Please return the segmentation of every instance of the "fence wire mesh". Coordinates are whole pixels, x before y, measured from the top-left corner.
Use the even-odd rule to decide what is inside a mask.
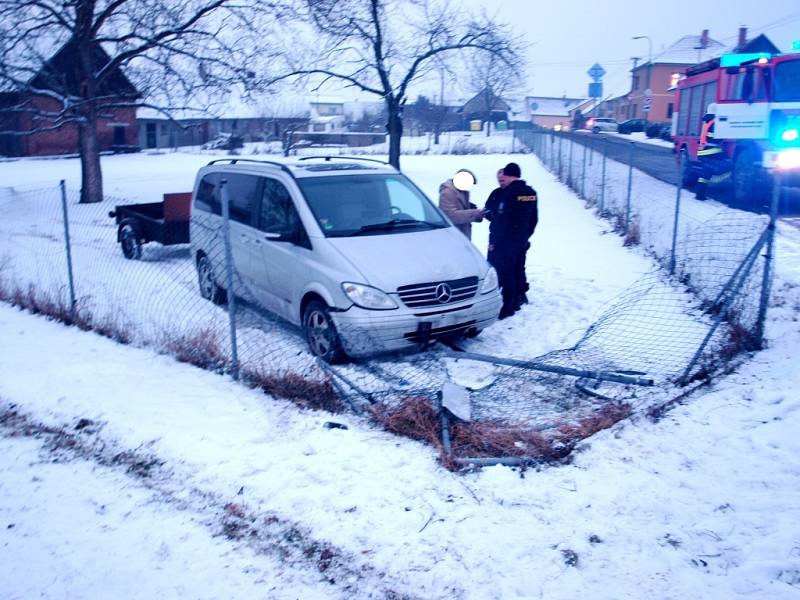
[[[54,188],[41,190],[0,189],[0,207],[6,217],[0,222],[0,289],[3,299],[98,331],[120,341],[148,347],[210,370],[240,373],[244,380],[268,392],[336,410],[342,401],[359,410],[371,405],[391,410],[416,397],[433,406],[446,383],[458,384],[468,396],[472,420],[548,433],[583,424],[610,406],[627,406],[636,411],[664,400],[671,384],[683,375],[707,374],[719,368],[720,355],[727,358],[755,328],[764,260],[755,246],[766,226],[765,218],[752,215],[726,215],[709,221],[700,215],[686,217],[673,275],[661,269],[643,278],[607,307],[574,347],[539,356],[507,356],[488,361],[467,353],[481,351],[480,340],[459,340],[461,354],[435,343],[424,351],[366,357],[333,366],[320,362],[309,350],[308,340],[284,301],[258,283],[267,258],[259,246],[235,243],[226,257],[223,225],[208,233],[213,239],[199,254],[197,245],[146,243],[123,252],[126,232],[108,213],[127,201],[110,198],[100,204],[79,204],[77,193]],[[596,178],[602,173],[602,159],[595,151],[556,146],[544,136],[531,144],[534,151],[581,190],[584,184],[597,192]],[[351,326],[342,321],[338,330],[350,355],[369,355],[385,342],[360,324]],[[630,383],[611,383],[593,375],[598,372],[655,378],[656,388],[646,388]],[[65,235],[64,204],[68,214],[75,306],[71,303]],[[667,253],[662,229],[650,239],[655,253],[663,259]],[[228,265],[235,297],[234,328],[229,317]],[[231,239],[243,234],[234,214],[228,225]],[[177,239],[161,222],[162,230],[149,235],[155,239]],[[605,197],[610,206],[619,206],[613,187],[606,186]],[[395,326],[414,342],[414,329],[399,321]],[[272,291],[280,288],[280,277],[291,273],[273,273]],[[530,450],[522,444],[511,452],[524,457]],[[510,451],[485,448],[485,457]]]

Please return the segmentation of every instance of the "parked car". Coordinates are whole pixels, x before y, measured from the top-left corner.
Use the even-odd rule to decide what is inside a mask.
[[[590,130],[594,133],[607,132],[617,132],[618,123],[613,118],[591,117],[586,121],[586,128]]]
[[[496,274],[477,249],[407,177],[377,160],[331,158],[303,159],[291,164],[235,158],[215,160],[199,170],[194,187],[191,247],[202,297],[220,303],[227,297],[222,213],[223,193],[229,198],[231,254],[234,264],[236,294],[301,327],[312,353],[328,362],[391,351],[412,349],[437,339],[476,334],[496,321],[501,303]]]
[[[662,138],[664,131],[670,131],[672,125],[668,123],[650,122],[647,126],[645,130],[646,137],[651,138]]]
[[[643,119],[629,119],[619,124],[618,129],[618,133],[628,134],[636,132],[640,132],[644,131],[647,122]]]

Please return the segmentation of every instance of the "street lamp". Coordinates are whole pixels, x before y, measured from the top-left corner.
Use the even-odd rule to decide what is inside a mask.
[[[648,63],[645,88],[645,92],[643,95],[643,113],[645,124],[645,128],[648,118],[648,114],[649,110],[644,109],[648,101],[647,94],[649,91],[650,95],[650,102],[652,99],[652,90],[650,89],[651,83],[652,57],[652,41],[650,37],[645,35],[639,35],[632,38],[633,40],[646,39],[648,43]]]

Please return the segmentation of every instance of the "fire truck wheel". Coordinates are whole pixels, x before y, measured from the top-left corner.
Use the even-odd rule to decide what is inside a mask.
[[[735,156],[732,177],[733,185],[733,195],[736,202],[744,204],[758,204],[763,198],[767,187],[763,169],[757,163],[755,153],[748,149],[746,149]]]
[[[688,152],[684,147],[680,152],[680,158],[682,166],[681,176],[682,178],[682,186],[687,189],[697,183],[698,177],[696,170],[692,167]]]

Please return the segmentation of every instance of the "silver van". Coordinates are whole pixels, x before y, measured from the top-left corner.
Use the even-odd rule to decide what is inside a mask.
[[[302,328],[312,353],[326,361],[415,348],[432,340],[460,336],[473,336],[497,320],[501,304],[497,275],[472,244],[409,179],[390,166],[373,160],[326,157],[299,160],[292,164],[236,158],[213,161],[198,171],[193,194],[193,210],[190,237],[202,297],[220,303],[226,301],[226,287],[221,187],[224,183],[229,204],[231,252],[234,268],[236,294]]]

